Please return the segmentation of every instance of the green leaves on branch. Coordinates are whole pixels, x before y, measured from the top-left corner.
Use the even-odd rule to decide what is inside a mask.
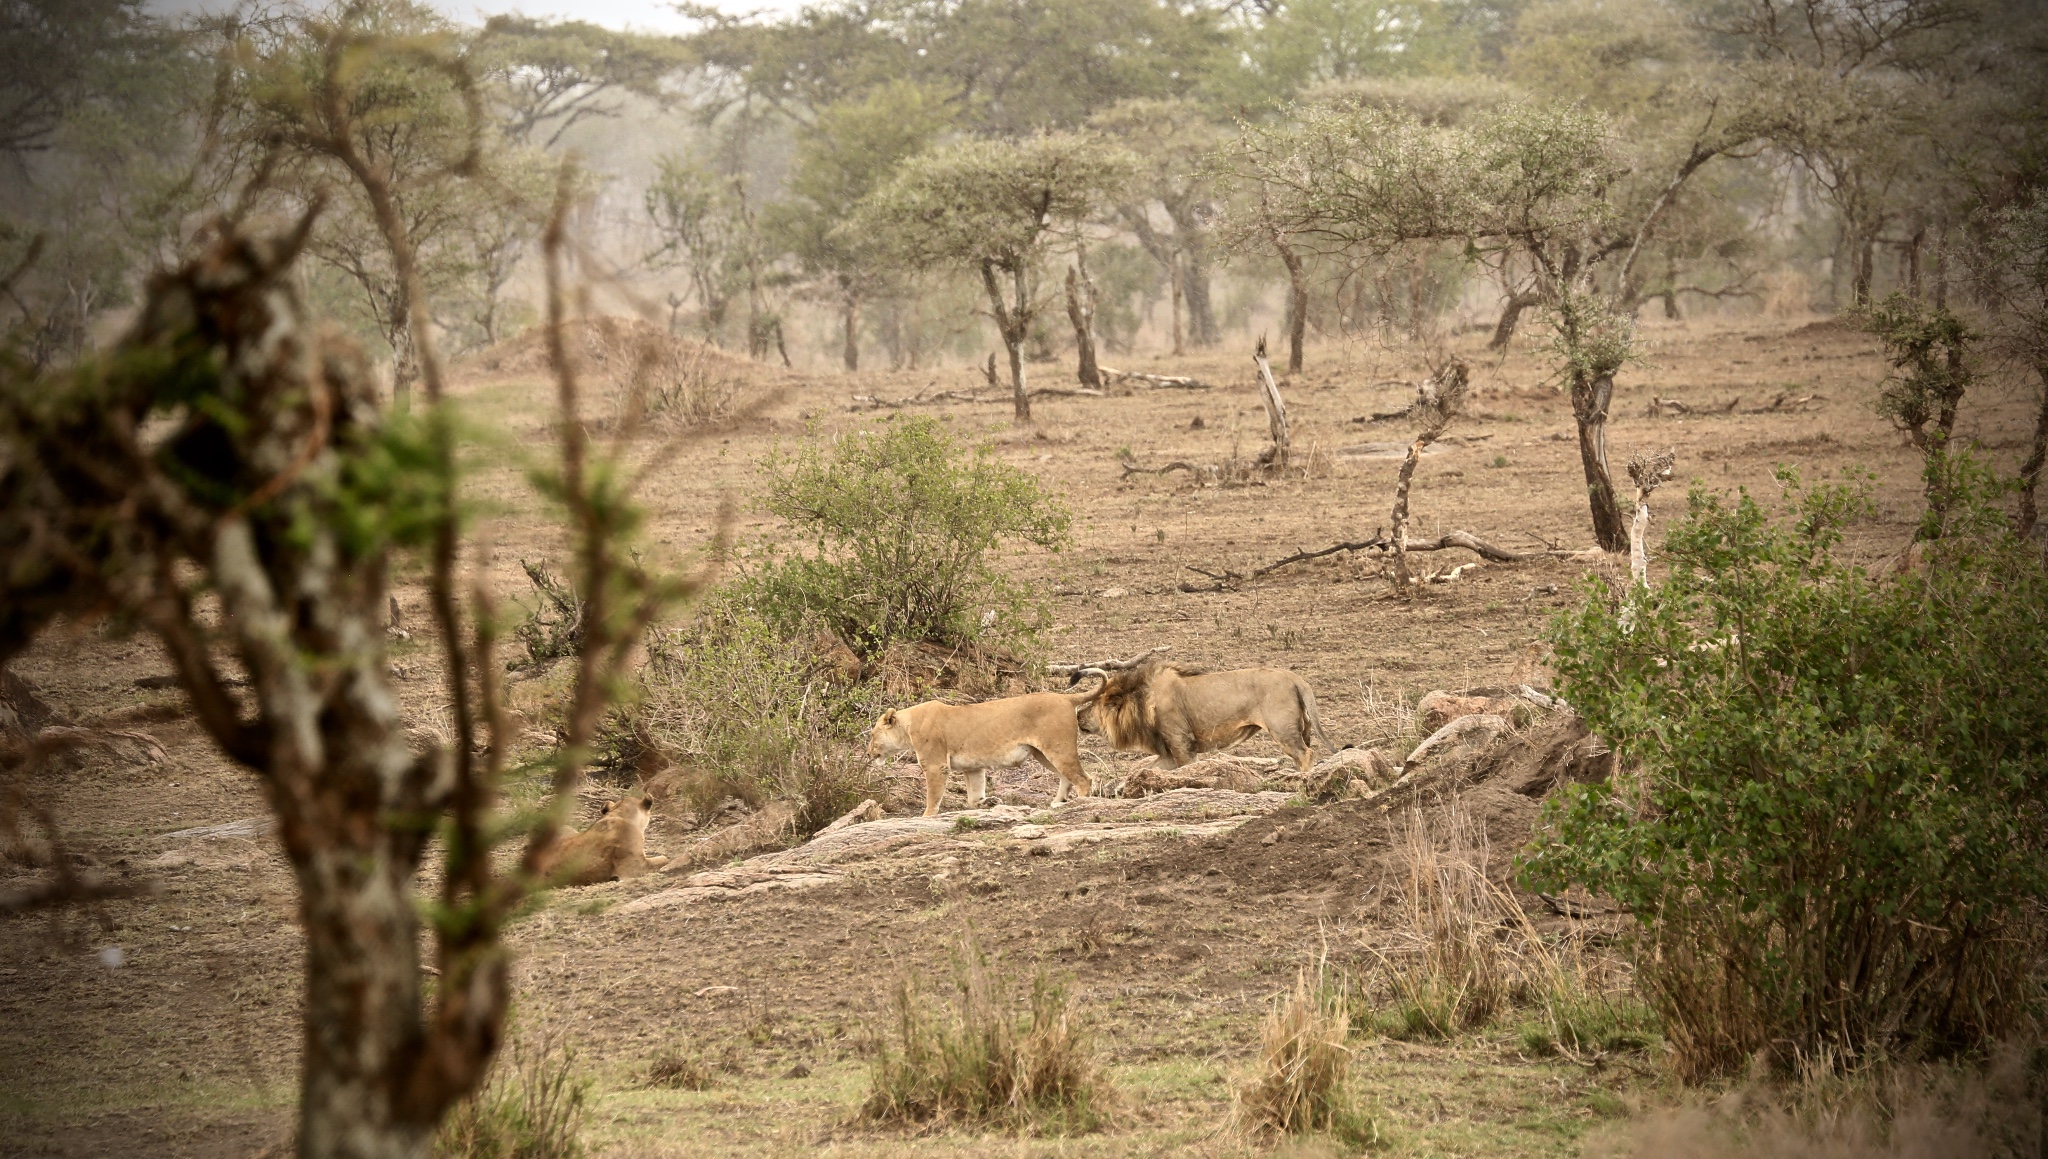
[[[1775,518],[1745,492],[1731,501],[1696,490],[1667,543],[1670,580],[1635,596],[1632,623],[1624,624],[1619,593],[1598,579],[1552,630],[1563,694],[1623,756],[1615,785],[1583,786],[1555,798],[1524,868],[1538,889],[1581,884],[1627,905],[1643,924],[1635,951],[1639,982],[1661,1015],[1684,1074],[1696,1078],[1737,1069],[1763,1048],[1784,1064],[1980,1045],[2010,1031],[2038,996],[2032,976],[2048,882],[2042,823],[2048,812],[2048,736],[2048,576],[1978,489],[1957,494],[1957,508],[1984,512],[1927,549],[1924,568],[1884,582],[1835,557],[1840,525],[1868,505],[1860,487],[1798,489],[1788,474],[1790,506]]]
[[[1018,542],[1057,551],[1067,545],[1071,518],[1063,504],[1028,474],[998,462],[985,449],[965,450],[933,418],[921,417],[847,435],[768,462],[765,507],[814,544],[813,550],[769,563],[743,580],[745,600],[789,636],[802,628],[805,617],[816,616],[857,650],[872,655],[896,640],[953,644],[981,640],[1020,642],[1036,636],[1048,620],[1044,600],[999,572],[989,556],[1003,544]]]
[[[1114,200],[1136,173],[1136,161],[1125,150],[1089,135],[1059,132],[1012,140],[974,139],[938,148],[908,160],[893,180],[870,197],[846,230],[875,235],[899,264],[992,262],[1005,270],[1033,263],[1054,235],[1072,229]]]

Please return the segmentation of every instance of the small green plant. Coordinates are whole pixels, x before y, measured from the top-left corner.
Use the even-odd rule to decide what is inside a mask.
[[[1532,886],[1553,890],[1574,882],[1629,907],[1642,927],[1631,949],[1638,987],[1656,1011],[1684,1078],[1699,1079],[1740,1069],[1764,1049],[1782,1065],[1854,1067],[1871,1058],[1980,1047],[2016,1030],[2039,1001],[2040,903],[2048,894],[2048,851],[2039,819],[2048,809],[2048,733],[2048,582],[2036,553],[2010,535],[1992,480],[1960,468],[1944,501],[1945,529],[1908,573],[1880,580],[1835,557],[1840,525],[1867,503],[1857,487],[1801,488],[1786,474],[1787,505],[1778,519],[1745,492],[1730,500],[1698,490],[1667,541],[1668,580],[1627,597],[1597,578],[1551,632],[1562,695],[1627,758],[1614,785],[1573,787],[1552,798],[1525,866]]]
[[[942,996],[928,993],[908,974],[897,982],[885,1020],[873,1032],[870,1088],[860,1114],[873,1122],[908,1123],[947,1120],[1033,1127],[1045,1134],[1084,1133],[1102,1126],[1115,1096],[1080,1023],[1070,989],[1042,969],[1033,976],[1028,995],[1019,995],[1002,985],[1000,974],[970,935],[954,952],[952,993]]]
[[[1505,455],[1496,455],[1490,464],[1494,468],[1504,468],[1509,466],[1509,461]]]
[[[515,1041],[480,1090],[456,1106],[443,1118],[433,1146],[433,1159],[580,1159],[584,1154],[581,1132],[590,1083],[575,1073],[575,1052],[552,1037],[537,1042]]]
[[[876,656],[894,641],[1022,645],[1036,639],[1050,619],[1044,599],[1006,577],[990,560],[997,547],[1016,542],[1058,551],[1068,542],[1071,519],[1063,504],[1028,474],[996,461],[987,450],[962,448],[936,419],[921,417],[808,446],[792,456],[771,456],[763,465],[769,479],[762,505],[814,546],[809,552],[774,558],[742,579],[743,600],[787,638],[818,621],[865,656]]]

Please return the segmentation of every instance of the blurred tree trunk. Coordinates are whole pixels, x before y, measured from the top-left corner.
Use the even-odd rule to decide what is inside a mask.
[[[859,368],[859,351],[860,297],[851,286],[843,283],[843,339],[842,354],[844,367],[847,372],[857,372]]]
[[[1289,340],[1288,374],[1299,374],[1303,368],[1305,336],[1309,301],[1307,280],[1303,260],[1276,230],[1273,238],[1276,249],[1289,274],[1289,293],[1287,313]]]
[[[1069,268],[1066,280],[1066,301],[1069,318],[1075,332],[1077,348],[1077,379],[1082,386],[1099,389],[1102,383],[1098,367],[1093,328],[1095,298],[1092,283],[1085,274],[1085,252],[1077,256],[1078,265]]]

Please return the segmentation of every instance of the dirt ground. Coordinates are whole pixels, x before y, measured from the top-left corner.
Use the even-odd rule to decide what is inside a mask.
[[[632,908],[653,884],[622,883],[557,894],[517,928],[517,1034],[568,1039],[593,1086],[588,1137],[595,1155],[1236,1154],[1261,1150],[1222,1127],[1268,1001],[1315,955],[1349,961],[1370,940],[1385,894],[1387,815],[1343,805],[1272,813],[1222,836],[1163,836],[1029,858],[1003,839],[965,839],[861,864],[832,886],[665,908]],[[1222,592],[1182,592],[1188,582],[1385,527],[1404,423],[1360,421],[1404,404],[1422,365],[1416,351],[1361,341],[1312,347],[1307,373],[1282,383],[1311,477],[1257,487],[1195,488],[1185,474],[1121,477],[1120,451],[1145,465],[1257,455],[1266,430],[1244,351],[1116,364],[1213,380],[1215,390],[1140,389],[1103,398],[1040,399],[1035,429],[1013,430],[1007,403],[923,407],[1063,492],[1078,514],[1071,551],[1017,554],[1007,566],[1055,593],[1054,657],[1087,659],[1170,644],[1174,659],[1219,666],[1282,664],[1310,680],[1337,743],[1369,739],[1387,704],[1437,689],[1542,680],[1540,632],[1592,564],[1555,559],[1478,566],[1403,603],[1365,562],[1334,556]],[[112,712],[163,747],[132,760],[95,759],[40,786],[87,864],[156,883],[155,895],[80,914],[0,920],[0,1155],[246,1156],[289,1136],[295,1077],[299,960],[291,874],[262,833],[166,836],[264,814],[254,782],[225,766],[180,709],[180,693],[136,686],[170,670],[154,643],[91,629],[53,633],[15,667],[62,713],[81,720]],[[1814,480],[1851,466],[1874,471],[1878,518],[1856,529],[1850,547],[1873,567],[1898,554],[1919,511],[1914,455],[1871,406],[1884,369],[1870,338],[1828,321],[1806,320],[1649,326],[1642,363],[1625,371],[1609,433],[1616,470],[1635,451],[1675,448],[1678,478],[1657,495],[1659,523],[1681,508],[1685,483],[1776,496],[1779,464]],[[1071,1140],[877,1132],[847,1125],[866,1075],[857,1049],[890,981],[909,969],[935,979],[968,933],[1016,972],[1043,962],[1070,973],[1124,1101],[1113,1129]],[[1354,1083],[1402,1155],[1567,1155],[1677,1094],[1647,1065],[1585,1066],[1524,1058],[1511,1031],[1431,1045],[1371,1040],[1360,1047]],[[1464,529],[1511,548],[1591,546],[1569,402],[1553,389],[1533,336],[1502,361],[1470,337],[1475,399],[1414,483],[1415,535]],[[895,414],[849,410],[849,398],[976,388],[974,368],[759,378],[785,393],[763,416],[685,447],[651,477],[654,542],[682,559],[708,538],[726,497],[738,499],[742,552],[777,533],[745,500],[764,452]],[[537,370],[470,363],[459,387],[479,432],[476,483],[500,591],[525,596],[518,559],[560,554],[524,478],[547,444],[547,390]],[[1965,402],[1961,427],[2010,471],[2029,426],[2026,399],[1990,388]],[[649,1061],[674,1048],[720,1060],[720,1084],[696,1093],[650,1087]],[[430,725],[441,702],[430,654],[404,643],[394,653],[408,710]],[[1525,837],[1536,806],[1526,795],[1491,806],[1489,838],[1504,851]],[[1703,408],[1740,400],[1732,413],[1650,417],[1652,396]],[[1817,397],[1807,408],[1748,414],[1780,395]],[[415,575],[399,577],[407,615],[424,618]],[[1473,561],[1468,552],[1421,557],[1426,572]],[[1067,370],[1033,365],[1038,384],[1068,386]],[[648,847],[662,852],[674,836],[657,820]]]

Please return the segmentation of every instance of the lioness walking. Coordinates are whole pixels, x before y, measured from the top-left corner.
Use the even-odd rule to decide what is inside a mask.
[[[925,817],[936,816],[949,769],[963,771],[970,808],[978,807],[986,798],[987,770],[1014,767],[1035,756],[1060,776],[1055,803],[1065,800],[1071,787],[1075,797],[1091,795],[1094,785],[1080,764],[1076,711],[1095,693],[1037,693],[959,706],[933,700],[882,714],[871,731],[868,747],[870,756],[883,757],[914,750],[926,779]]]

